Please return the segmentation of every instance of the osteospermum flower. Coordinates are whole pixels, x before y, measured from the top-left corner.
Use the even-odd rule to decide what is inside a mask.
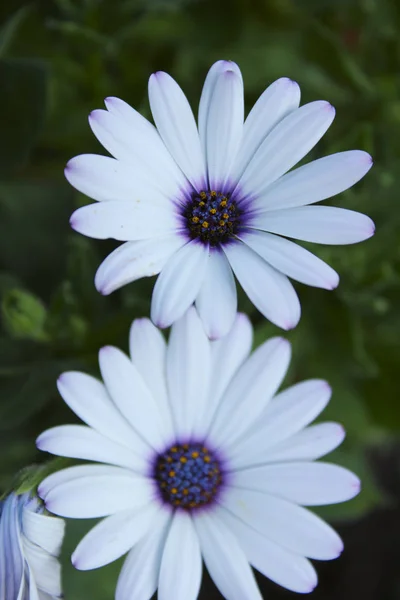
[[[55,454],[95,461],[106,464],[73,466],[51,475],[39,486],[39,493],[51,512],[73,518],[106,517],[81,540],[72,557],[75,567],[85,570],[100,567],[129,552],[117,585],[116,600],[148,600],[158,587],[159,600],[194,600],[199,593],[203,560],[218,589],[227,600],[261,598],[250,564],[278,584],[298,592],[310,592],[317,583],[317,574],[307,557],[328,561],[342,553],[342,541],[332,528],[302,505],[310,506],[341,502],[359,493],[359,479],[343,467],[313,461],[331,451],[344,439],[343,427],[332,422],[307,427],[328,403],[331,391],[326,381],[312,380],[300,382],[275,396],[290,361],[290,345],[285,339],[273,338],[263,344],[249,357],[252,335],[251,325],[245,315],[238,315],[230,333],[220,341],[209,341],[193,306],[173,327],[167,347],[161,333],[146,318],[133,322],[130,338],[131,359],[114,347],[104,347],[98,355],[103,382],[79,372],[63,373],[58,383],[62,398],[87,425],[66,425],[45,431],[36,441],[39,448]]]
[[[43,514],[44,510],[43,505],[34,497],[27,493],[20,495],[12,493],[0,502],[0,599],[5,600],[54,600],[62,597],[61,584],[61,569],[57,558],[59,554],[64,534],[64,521],[59,518]]]
[[[219,61],[209,70],[200,100],[198,126],[183,91],[169,75],[163,72],[154,73],[149,80],[149,100],[156,128],[122,100],[111,97],[105,100],[107,110],[94,110],[89,117],[90,126],[98,139],[115,158],[95,155],[78,155],[67,164],[66,177],[75,188],[101,202],[80,208],[72,215],[71,224],[74,229],[93,238],[112,238],[126,242],[107,257],[97,272],[95,282],[98,290],[105,295],[138,278],[159,274],[152,297],[151,317],[159,327],[170,326],[194,302],[210,338],[225,336],[234,321],[237,305],[236,288],[233,273],[254,305],[271,321],[285,329],[293,328],[301,317],[299,300],[287,276],[306,284],[327,289],[335,289],[339,280],[337,273],[315,255],[285,238],[328,244],[349,244],[366,239],[373,234],[374,225],[368,217],[353,211],[323,206],[308,206],[349,188],[366,174],[373,162],[368,154],[358,150],[333,154],[285,174],[313,148],[332,123],[335,111],[329,103],[322,101],[311,102],[299,108],[300,90],[296,83],[286,78],[279,79],[267,88],[244,121],[243,80],[238,66],[233,62]]]

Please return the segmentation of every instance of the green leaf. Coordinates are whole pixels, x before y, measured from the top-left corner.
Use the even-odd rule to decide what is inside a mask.
[[[7,175],[24,165],[28,158],[30,151],[35,143],[42,128],[46,111],[47,81],[47,70],[45,65],[42,61],[30,59],[1,59],[0,64],[0,108],[2,143],[0,147],[0,174]]]
[[[31,5],[25,5],[15,12],[7,21],[0,30],[0,58],[3,58],[7,52],[20,26],[24,20],[31,10]]]
[[[32,294],[20,289],[10,289],[4,295],[1,306],[3,321],[6,328],[12,337],[31,339],[38,341],[48,341],[49,337],[45,330],[47,312],[45,307],[41,300]]]

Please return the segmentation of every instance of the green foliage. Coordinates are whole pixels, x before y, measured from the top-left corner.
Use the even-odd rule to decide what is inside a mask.
[[[66,161],[78,153],[103,151],[90,132],[86,116],[110,95],[120,96],[149,117],[146,87],[148,75],[155,70],[167,70],[181,83],[195,109],[204,76],[213,61],[223,57],[237,61],[243,71],[248,109],[272,79],[286,75],[300,82],[304,102],[324,98],[337,106],[336,122],[308,159],[357,147],[373,154],[376,164],[364,181],[331,202],[369,214],[378,225],[375,238],[351,247],[312,247],[313,251],[339,271],[342,282],[336,291],[328,292],[297,285],[304,313],[298,327],[286,336],[293,342],[293,360],[287,383],[310,377],[327,377],[333,388],[333,398],[323,418],[343,422],[348,432],[345,444],[331,457],[360,473],[365,489],[356,500],[320,511],[330,519],[355,519],[388,500],[378,488],[367,459],[369,451],[397,437],[400,429],[399,387],[400,265],[398,191],[400,184],[400,37],[400,8],[396,0],[231,0],[116,0],[62,0],[37,2],[21,10],[18,0],[10,0],[0,8],[4,24],[0,31],[0,111],[2,143],[0,149],[0,284],[2,324],[0,335],[0,439],[3,459],[0,464],[0,491],[10,488],[15,471],[44,459],[35,449],[34,439],[44,428],[73,420],[57,394],[55,380],[63,370],[75,368],[97,373],[97,350],[106,343],[126,349],[130,321],[148,313],[153,280],[138,281],[104,299],[92,285],[96,267],[115,244],[86,239],[70,231],[68,219],[73,209],[87,201],[64,181],[62,172]],[[87,575],[70,568],[67,555],[89,523],[70,524],[65,556],[65,596],[80,600],[92,597],[103,600],[112,597],[118,565]],[[249,313],[256,328],[256,344],[281,332],[262,318],[242,294],[239,307]]]

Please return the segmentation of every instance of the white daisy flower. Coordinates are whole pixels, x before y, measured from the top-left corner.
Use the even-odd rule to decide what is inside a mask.
[[[65,523],[62,519],[43,514],[44,508],[37,498],[33,497],[28,493],[20,495],[12,493],[0,502],[0,599],[5,600],[54,600],[62,597],[61,582],[61,568],[57,558],[59,554],[64,534]]]
[[[255,600],[261,597],[250,565],[277,583],[295,592],[310,592],[317,584],[317,575],[308,558],[327,560],[335,558],[342,552],[342,541],[334,530],[305,507],[345,501],[359,493],[359,479],[344,467],[313,461],[340,445],[344,436],[343,428],[334,422],[308,426],[328,403],[331,391],[326,381],[308,379],[276,395],[290,361],[290,344],[282,338],[271,338],[249,356],[253,332],[248,318],[239,313],[229,334],[221,340],[210,342],[193,307],[173,326],[168,344],[148,319],[134,320],[130,336],[131,359],[113,346],[101,349],[99,359],[103,383],[88,375],[76,372],[63,373],[58,382],[59,390],[66,403],[87,425],[58,426],[39,435],[37,447],[58,455],[95,461],[106,464],[72,466],[51,475],[40,484],[39,493],[50,511],[69,518],[104,518],[82,540],[71,557],[78,570],[95,569],[128,553],[116,590],[116,600],[148,600],[158,588],[159,600],[195,600],[198,595],[202,573],[202,559],[221,594],[229,600]]]
[[[111,97],[105,100],[107,110],[94,110],[89,117],[90,126],[98,139],[114,158],[90,154],[78,156],[69,161],[65,171],[68,181],[78,190],[100,202],[80,208],[72,215],[71,224],[76,231],[94,238],[111,238],[126,242],[108,256],[97,271],[95,282],[98,290],[105,295],[141,277],[160,274],[154,288],[151,311],[152,320],[160,327],[167,327],[183,315],[194,301],[209,337],[218,338],[226,334],[232,326],[237,308],[236,288],[233,273],[252,302],[265,317],[284,329],[294,328],[300,317],[300,302],[288,277],[309,285],[329,289],[336,288],[339,280],[337,273],[315,255],[285,238],[328,244],[350,244],[369,238],[374,233],[374,224],[367,216],[345,209],[309,205],[338,194],[360,180],[372,166],[371,156],[358,150],[330,155],[288,173],[317,143],[333,121],[335,111],[329,103],[322,101],[311,102],[299,108],[300,90],[298,84],[285,77],[276,81],[265,90],[244,122],[243,80],[238,66],[233,62],[219,61],[209,70],[200,100],[198,126],[183,91],[167,73],[157,72],[149,78],[149,100],[156,128],[122,100]]]

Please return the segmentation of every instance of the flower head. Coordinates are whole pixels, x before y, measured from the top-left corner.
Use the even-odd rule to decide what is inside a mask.
[[[210,575],[225,598],[261,598],[250,564],[275,582],[293,591],[310,592],[317,584],[317,575],[308,558],[328,560],[339,556],[343,544],[334,530],[305,507],[345,501],[359,493],[359,479],[349,471],[333,464],[314,461],[339,445],[345,436],[341,426],[332,422],[308,426],[330,401],[330,387],[322,380],[310,380],[297,384],[276,395],[290,362],[290,344],[282,338],[271,338],[249,356],[253,333],[248,319],[239,313],[229,334],[221,340],[209,342],[194,307],[173,325],[167,346],[162,335],[147,318],[133,321],[130,338],[131,359],[112,346],[101,349],[99,359],[103,382],[79,372],[64,373],[59,380],[59,390],[66,403],[87,425],[60,426],[41,433],[37,441],[38,448],[58,455],[96,461],[102,464],[70,467],[47,477],[38,489],[49,510],[60,515],[77,518],[106,517],[81,540],[72,557],[77,569],[92,569],[107,564],[128,552],[116,591],[116,600],[146,600],[157,590],[160,600],[195,600],[199,591],[203,558]]]
[[[28,493],[20,495],[12,493],[0,502],[0,597],[4,600],[54,600],[62,597],[60,564],[57,559],[60,551],[64,533],[65,522],[61,519],[43,514],[44,510],[42,504]]]
[[[97,272],[95,282],[98,290],[105,295],[138,278],[159,274],[153,293],[151,315],[157,326],[167,327],[182,316],[194,301],[209,337],[216,339],[226,334],[234,322],[237,305],[235,276],[250,299],[265,317],[284,329],[295,327],[300,317],[300,302],[288,277],[309,285],[329,289],[335,288],[339,280],[337,273],[319,258],[286,238],[326,244],[352,244],[373,235],[374,225],[368,217],[350,210],[310,205],[335,195],[350,187],[365,175],[372,165],[371,157],[363,151],[348,151],[331,155],[290,171],[317,143],[333,121],[335,111],[329,103],[317,100],[299,108],[300,92],[298,84],[284,77],[266,88],[244,122],[243,80],[238,65],[229,61],[219,61],[212,66],[205,81],[199,107],[198,126],[183,91],[169,75],[163,72],[154,73],[149,80],[149,100],[156,128],[123,101],[112,97],[105,100],[107,110],[94,110],[88,119],[95,135],[114,158],[95,155],[78,155],[68,163],[65,173],[68,180],[77,189],[100,202],[79,209],[71,216],[71,226],[79,232],[94,238],[112,238],[126,242],[107,257]]]

